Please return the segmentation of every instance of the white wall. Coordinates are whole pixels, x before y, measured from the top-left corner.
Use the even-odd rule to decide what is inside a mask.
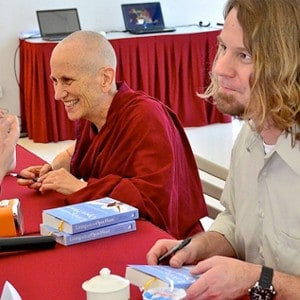
[[[148,0],[79,0],[10,0],[0,0],[0,85],[3,90],[3,96],[0,100],[0,107],[7,108],[11,113],[20,115],[19,96],[19,91],[17,81],[15,77],[19,78],[19,65],[18,38],[20,32],[34,30],[38,29],[36,14],[35,10],[46,9],[77,7],[82,29],[101,31],[124,30],[124,27],[120,4],[123,3],[146,2],[151,2]],[[167,26],[174,26],[196,24],[201,20],[205,23],[210,22],[214,25],[218,22],[223,22],[222,12],[226,0],[160,0],[164,15],[164,19]],[[14,61],[17,63],[14,68]],[[13,59],[16,54],[16,60]],[[16,77],[14,71],[16,69]]]

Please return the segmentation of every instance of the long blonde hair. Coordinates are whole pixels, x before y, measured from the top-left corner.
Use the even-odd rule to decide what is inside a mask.
[[[253,59],[254,67],[254,71],[250,80],[251,90],[250,100],[245,109],[244,119],[249,120],[254,120],[257,132],[262,130],[267,118],[271,118],[274,126],[287,132],[293,132],[292,127],[296,124],[300,126],[300,10],[300,0],[229,0],[225,6],[224,15],[225,19],[232,8],[236,8],[238,21],[243,29],[244,35],[244,45],[251,54]],[[216,81],[212,74],[212,82],[204,94],[204,98],[215,97],[217,89]],[[300,140],[300,132],[294,132],[296,140]],[[218,61],[218,52],[214,61]]]

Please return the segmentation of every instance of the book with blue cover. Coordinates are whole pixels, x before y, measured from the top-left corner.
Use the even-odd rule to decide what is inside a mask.
[[[126,268],[125,278],[129,280],[131,284],[138,286],[140,289],[144,290],[161,287],[168,287],[175,288],[186,289],[198,279],[200,275],[192,275],[189,270],[192,266],[184,266],[180,268],[174,268],[168,265],[128,265]]]
[[[103,238],[120,234],[131,232],[136,230],[136,223],[134,219],[129,221],[121,222],[119,223],[86,231],[73,234],[69,234],[57,231],[56,229],[51,227],[44,224],[40,224],[40,231],[41,235],[51,235],[55,237],[57,243],[67,246],[85,242]]]
[[[130,205],[108,197],[103,198],[80,203],[61,207],[44,210],[42,214],[42,223],[56,229],[56,231],[72,234],[86,231],[107,226],[125,221],[138,219],[139,215],[138,209]]]

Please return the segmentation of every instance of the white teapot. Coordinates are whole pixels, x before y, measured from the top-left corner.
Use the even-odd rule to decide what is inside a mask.
[[[100,270],[100,274],[86,281],[82,284],[82,288],[86,291],[87,295],[87,300],[130,300],[130,281],[122,277],[116,275],[112,275],[110,269],[104,268]]]

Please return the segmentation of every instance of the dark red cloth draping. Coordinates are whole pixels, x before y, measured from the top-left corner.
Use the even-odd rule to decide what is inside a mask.
[[[0,277],[0,294],[6,279],[17,289],[23,300],[41,299],[45,300],[62,299],[66,300],[85,299],[85,293],[81,286],[84,281],[99,274],[100,268],[109,267],[113,273],[124,277],[127,264],[145,264],[147,252],[157,239],[164,238],[170,238],[170,235],[148,222],[137,220],[137,231],[66,247],[58,244],[54,249],[48,250],[0,253],[1,268]],[[24,218],[26,233],[38,235],[42,209],[60,205],[60,198],[57,193],[47,193],[43,195],[25,187],[18,186],[14,177],[7,176],[3,179],[1,199],[19,197]],[[42,160],[22,147],[17,146],[17,171],[29,165],[42,164]],[[137,287],[131,286],[131,300],[141,299],[141,293]]]
[[[124,82],[118,84],[118,91],[113,100],[106,118],[106,122],[100,132],[88,121],[84,120],[78,121],[76,147],[72,157],[71,166],[71,173],[78,178],[82,178],[89,183],[86,187],[66,197],[67,204],[76,203],[92,199],[109,196],[139,208],[140,217],[150,221],[171,234],[179,240],[203,230],[199,223],[199,219],[207,215],[207,209],[194,156],[184,130],[175,114],[164,104],[151,98],[143,92],[138,92],[131,89]]]
[[[125,79],[128,84],[134,89],[141,89],[147,93],[159,99],[170,107],[178,116],[184,127],[197,126],[201,126],[218,122],[230,122],[230,117],[222,114],[211,104],[198,97],[196,92],[204,92],[210,81],[209,74],[217,49],[217,35],[221,32],[218,30],[198,33],[162,35],[110,40],[116,52],[118,61],[118,67],[117,78],[121,80]]]
[[[117,80],[124,80],[134,89],[140,89],[166,103],[178,116],[184,127],[201,126],[217,122],[230,122],[231,118],[218,112],[216,108],[198,97],[196,92],[203,92],[209,81],[209,73],[217,47],[216,37],[219,33],[219,30],[193,33],[169,34],[109,39],[116,52],[118,62],[117,75]],[[36,142],[44,142],[74,139],[74,124],[68,120],[62,104],[54,99],[54,94],[52,84],[49,78],[50,73],[49,64],[50,55],[56,43],[35,42],[20,40],[20,88],[21,110],[22,130],[28,132],[28,136]]]
[[[47,142],[74,139],[74,124],[67,117],[62,102],[54,100],[54,92],[52,83],[50,79],[50,67],[49,63],[51,52],[57,43],[30,43],[20,39],[20,90],[21,112],[21,119],[22,131],[28,132],[28,136],[36,142]]]

